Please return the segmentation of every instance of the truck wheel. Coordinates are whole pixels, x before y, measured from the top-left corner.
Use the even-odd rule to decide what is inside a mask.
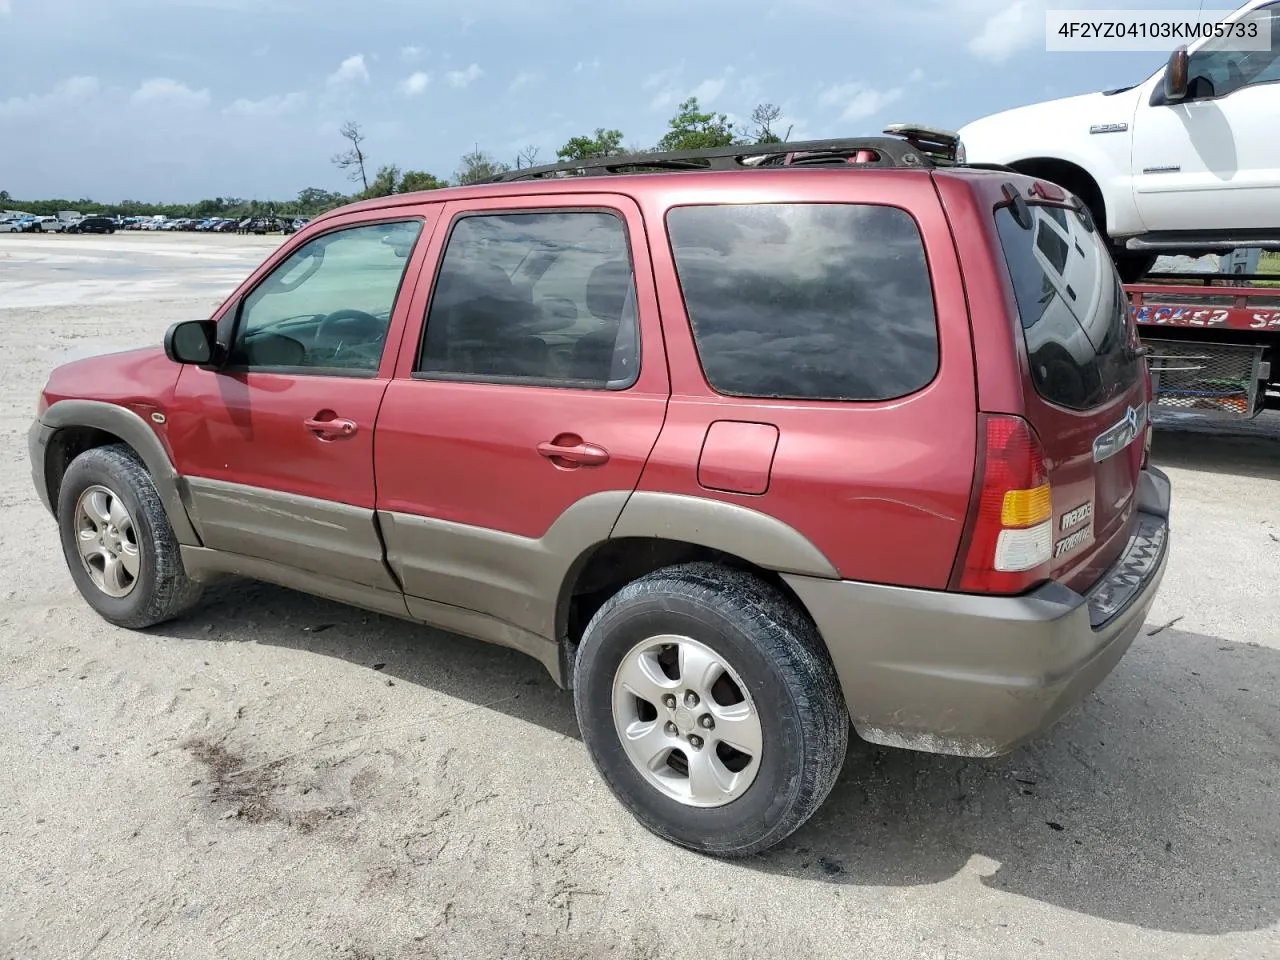
[[[151,477],[132,449],[124,445],[112,445],[88,450],[71,461],[59,489],[57,514],[64,557],[79,592],[97,613],[112,624],[135,629],[145,628],[176,617],[197,602],[201,587],[186,576],[177,541]]]
[[[1157,259],[1157,255],[1136,253],[1113,250],[1113,255],[1122,284],[1139,283],[1151,270]]]
[[[836,781],[847,749],[849,720],[835,670],[813,623],[778,590],[753,574],[714,563],[700,562],[664,568],[630,583],[604,604],[586,628],[574,668],[575,706],[584,742],[603,780],[643,826],[663,838],[696,851],[722,856],[745,856],[775,845],[799,828],[822,804]]]

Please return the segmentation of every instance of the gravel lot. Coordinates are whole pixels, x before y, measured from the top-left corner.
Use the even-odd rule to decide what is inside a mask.
[[[1039,742],[999,761],[967,761],[854,745],[841,781],[820,814],[782,847],[746,863],[722,863],[668,847],[637,826],[600,784],[577,736],[571,702],[533,661],[512,652],[256,584],[222,585],[188,618],[144,634],[118,630],[97,619],[72,591],[52,522],[32,493],[24,439],[39,388],[51,367],[69,356],[158,341],[169,322],[205,315],[280,238],[120,234],[110,237],[0,236],[0,317],[7,348],[0,388],[0,556],[8,556],[0,608],[0,958],[274,957],[408,960],[433,956],[699,958],[727,956],[901,958],[1280,958],[1280,417],[1242,431],[1162,430],[1154,450],[1175,483],[1175,547],[1164,587],[1143,635],[1101,690]]]

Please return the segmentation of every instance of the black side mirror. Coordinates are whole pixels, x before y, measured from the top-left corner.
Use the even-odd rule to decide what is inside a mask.
[[[1189,86],[1189,59],[1187,49],[1184,45],[1173,51],[1169,58],[1164,77],[1164,94],[1166,101],[1173,102],[1180,101],[1186,97]]]
[[[215,322],[208,320],[181,321],[172,325],[165,334],[164,345],[166,356],[175,363],[205,366],[214,363],[217,352],[217,328]]]

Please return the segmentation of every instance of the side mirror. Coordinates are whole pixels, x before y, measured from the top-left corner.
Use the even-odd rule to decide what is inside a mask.
[[[1169,58],[1164,77],[1164,95],[1166,100],[1172,102],[1180,101],[1187,95],[1189,84],[1189,59],[1187,49],[1184,45],[1173,51]]]
[[[217,350],[217,328],[215,322],[208,320],[181,321],[172,325],[165,334],[164,347],[166,355],[171,361],[181,364],[206,365],[213,363]]]

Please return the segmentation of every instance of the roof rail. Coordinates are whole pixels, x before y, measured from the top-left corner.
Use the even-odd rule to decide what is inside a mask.
[[[930,168],[955,164],[958,135],[925,127],[897,124],[885,131],[892,136],[817,140],[777,143],[743,144],[684,151],[641,153],[587,158],[508,171],[489,179],[491,183],[561,177],[619,175],[636,173],[707,170],[719,171],[801,166],[853,164],[872,167]]]

